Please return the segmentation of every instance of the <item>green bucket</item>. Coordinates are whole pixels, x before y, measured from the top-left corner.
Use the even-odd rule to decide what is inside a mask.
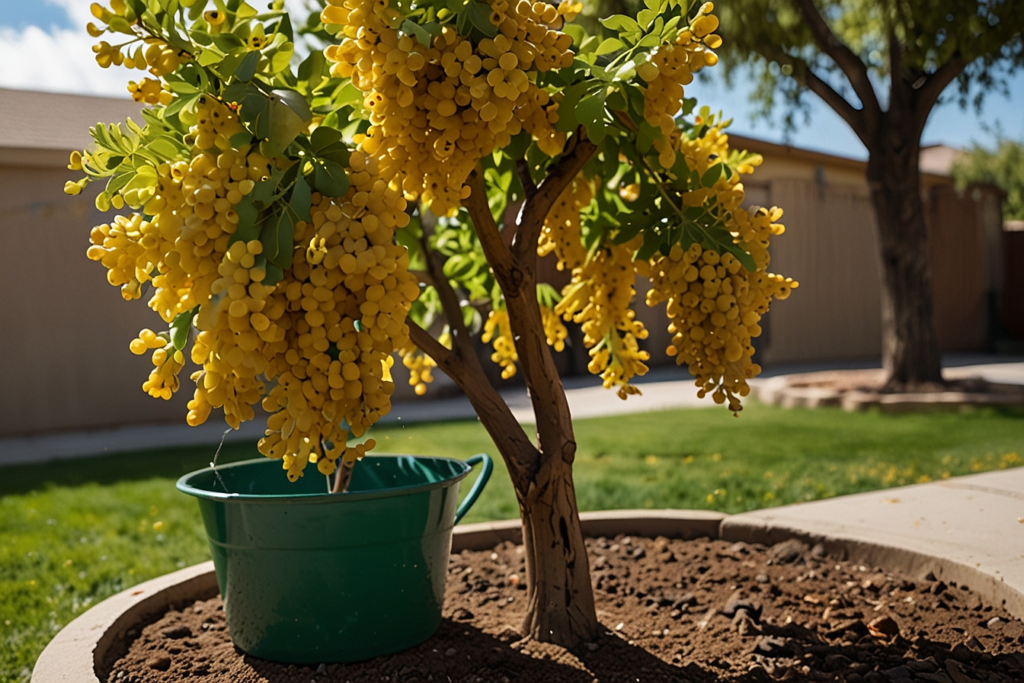
[[[300,664],[356,661],[397,652],[425,641],[439,626],[453,528],[479,496],[493,469],[490,457],[480,454],[465,460],[404,456],[367,456],[355,465],[348,493],[328,494],[323,476],[307,476],[294,483],[288,482],[277,461],[262,459],[209,468],[186,475],[177,482],[178,490],[198,498],[233,643],[246,653],[267,660]],[[481,472],[462,504],[457,506],[458,485],[476,463],[483,463]]]

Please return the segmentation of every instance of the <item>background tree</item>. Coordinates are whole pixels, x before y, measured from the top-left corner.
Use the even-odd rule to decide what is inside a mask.
[[[100,66],[121,65],[150,72],[128,88],[143,103],[143,125],[96,126],[92,148],[72,156],[70,167],[85,174],[65,187],[75,195],[89,182],[104,181],[97,207],[130,211],[92,230],[89,257],[102,263],[127,300],[153,289],[149,304],[170,328],[164,333],[144,329],[130,347],[138,355],[151,351],[154,369],[143,389],[164,400],[177,391],[186,349],[199,367],[187,422],[196,426],[220,409],[230,427],[255,418],[257,402],[269,415],[259,452],[281,461],[289,479],[322,474],[333,492],[344,493],[355,462],[375,445],[366,432],[391,408],[393,352],[402,356],[418,394],[438,366],[463,389],[504,459],[518,498],[525,546],[528,605],[524,633],[568,645],[600,634],[571,474],[576,445],[566,396],[549,348],[565,345],[565,319],[581,324],[592,371],[623,398],[638,392],[631,380],[646,372],[645,329],[632,311],[636,276],[650,280],[649,306],[666,300],[671,354],[694,375],[700,393],[738,413],[760,368],[752,362],[753,344],[772,299],[786,299],[796,282],[768,272],[770,239],[782,233],[779,209],[744,210],[741,179],[761,158],[729,149],[723,123],[683,95],[695,72],[717,63],[718,23],[709,3],[694,9],[675,0],[649,0],[635,16],[607,16],[595,36],[571,22],[583,5],[471,0],[332,0],[304,31],[330,44],[293,67],[295,30],[280,1],[263,14],[242,0],[112,0],[109,9],[93,4],[92,36],[111,35],[94,48]],[[521,369],[534,407],[536,435],[528,435],[488,380],[471,340],[479,333],[507,378]],[[552,252],[572,280],[560,294],[537,280],[538,258]]]
[[[930,114],[949,85],[957,81],[962,105],[972,96],[977,103],[1024,60],[1024,4],[1011,0],[946,0],[942,2],[916,2],[905,0],[744,0],[722,4],[725,46],[733,63],[744,60],[761,78],[758,96],[767,110],[775,106],[801,107],[809,91],[819,97],[851,127],[868,151],[867,177],[879,232],[883,275],[883,364],[887,372],[886,388],[898,390],[923,382],[941,382],[940,354],[933,319],[933,304],[919,166],[920,139]]]
[[[989,183],[997,186],[1008,193],[1003,208],[1003,220],[1024,220],[1024,142],[1015,141],[998,136],[995,151],[975,143],[969,151],[954,162],[953,173],[959,187],[963,188],[972,183]]]

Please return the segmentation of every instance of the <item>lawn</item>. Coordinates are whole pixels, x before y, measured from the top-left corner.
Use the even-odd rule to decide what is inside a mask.
[[[734,512],[918,482],[1024,464],[1024,410],[976,410],[969,413],[890,416],[873,413],[849,414],[836,410],[788,410],[751,403],[738,420],[724,410],[680,410],[577,422],[576,488],[581,510],[624,508],[698,508]],[[211,447],[152,451],[54,463],[4,468],[0,473],[0,677],[0,681],[27,681],[35,658],[57,630],[94,603],[138,582],[209,558],[196,505],[172,487],[177,476],[207,465],[215,446]],[[382,427],[374,430],[380,451],[465,457],[480,451],[496,452],[478,421]],[[465,521],[511,518],[517,515],[514,496],[503,466],[498,462],[493,480]],[[221,453],[221,463],[256,456],[253,447],[228,444]]]

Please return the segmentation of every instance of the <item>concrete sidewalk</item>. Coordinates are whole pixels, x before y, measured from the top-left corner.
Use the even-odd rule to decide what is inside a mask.
[[[227,430],[222,422],[211,417],[209,423],[193,429],[183,423],[140,426],[0,439],[0,466],[40,462],[167,447],[194,446],[208,448],[211,456],[222,438],[227,442],[254,442],[262,436],[264,427],[259,419],[243,424],[239,431]],[[636,383],[643,393],[623,401],[613,391],[604,389],[597,377],[578,377],[565,379],[566,393],[574,420],[625,414],[685,408],[718,408],[710,398],[698,400],[693,380],[683,368],[660,367],[652,370]],[[395,403],[391,412],[380,424],[399,424],[476,419],[476,414],[465,396],[432,399],[426,398]],[[943,357],[947,377],[981,376],[991,381],[1024,384],[1024,358],[1012,358],[974,354],[956,354]],[[762,375],[751,383],[755,388],[760,381],[775,376],[824,370],[879,368],[878,362],[852,361],[778,366],[766,368]],[[517,420],[524,424],[535,421],[526,388],[513,388],[500,391]]]
[[[882,566],[899,565],[912,574],[927,571],[923,555],[950,561],[938,578],[967,586],[989,599],[1003,593],[997,584],[1009,585],[1017,594],[1007,599],[1007,608],[1019,617],[1024,615],[1024,467],[953,478],[942,481],[853,495],[729,516],[723,520],[721,532],[724,539],[768,543],[798,534],[827,545],[841,539],[845,548],[861,543],[858,562]]]

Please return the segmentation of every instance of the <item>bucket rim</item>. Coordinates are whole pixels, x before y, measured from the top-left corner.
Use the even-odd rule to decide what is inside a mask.
[[[262,494],[237,493],[213,491],[193,486],[190,480],[201,475],[212,472],[221,472],[228,469],[266,465],[275,461],[264,457],[195,470],[180,477],[175,484],[178,491],[197,498],[220,502],[234,502],[254,504],[314,504],[321,503],[341,504],[415,494],[449,486],[462,481],[473,469],[462,460],[438,456],[420,456],[396,454],[376,454],[363,457],[363,461],[390,458],[408,458],[456,463],[462,467],[462,471],[452,476],[436,482],[391,487],[370,491],[350,492],[343,494],[328,493]]]

